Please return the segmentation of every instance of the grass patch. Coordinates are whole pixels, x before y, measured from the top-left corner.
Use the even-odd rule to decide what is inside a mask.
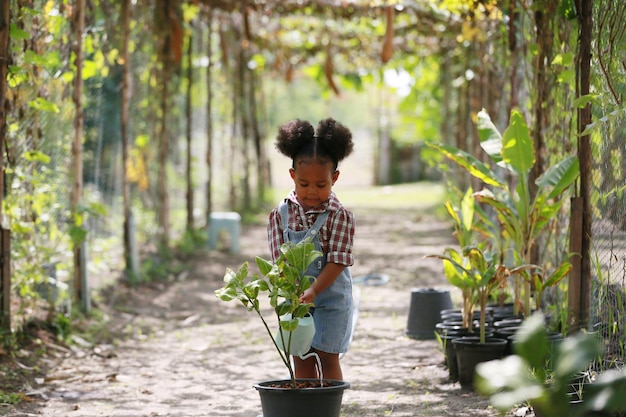
[[[0,404],[5,405],[13,405],[18,404],[24,399],[24,395],[21,393],[8,393],[1,390],[0,391]]]
[[[339,199],[344,206],[350,209],[354,208],[377,209],[404,209],[425,210],[433,208],[443,204],[446,194],[444,183],[432,182],[415,182],[401,184],[382,186],[356,186],[349,188],[338,183],[334,189]],[[288,194],[289,189],[275,189],[274,195],[282,198]]]
[[[344,206],[349,207],[353,207],[379,209],[411,209],[422,210],[429,209],[438,205],[442,204],[445,196],[445,190],[443,184],[430,182],[418,182],[416,183],[410,183],[394,185],[380,186],[358,187],[347,189],[337,188],[337,194]]]

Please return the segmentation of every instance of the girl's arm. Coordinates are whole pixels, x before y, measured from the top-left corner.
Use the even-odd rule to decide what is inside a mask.
[[[309,288],[303,292],[299,300],[303,303],[313,303],[315,297],[331,285],[346,267],[345,265],[329,262],[324,267],[317,278]]]

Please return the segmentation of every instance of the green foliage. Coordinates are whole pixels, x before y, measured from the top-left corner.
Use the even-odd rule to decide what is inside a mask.
[[[53,330],[57,337],[61,340],[67,340],[71,334],[72,330],[72,322],[71,318],[59,312],[55,317],[51,324]]]
[[[19,404],[23,399],[23,394],[19,393],[8,393],[1,390],[0,391],[0,404],[13,404],[11,405]]]
[[[397,90],[396,94],[401,98],[397,111],[399,116],[392,132],[392,138],[400,144],[407,144],[422,143],[426,141],[440,141],[440,133],[443,116],[441,110],[441,91],[442,87],[439,82],[440,72],[438,57],[432,56],[423,57],[416,55],[403,58],[400,69],[387,71],[395,73],[395,77],[400,81],[405,78],[402,90]]]
[[[201,228],[197,228],[192,230],[186,229],[181,237],[176,244],[176,248],[177,252],[184,254],[191,254],[195,252],[201,248],[206,248],[207,239],[206,234],[206,230]]]
[[[443,255],[427,255],[430,257],[436,257],[443,260],[444,275],[449,283],[461,290],[463,307],[463,326],[470,329],[473,319],[475,288],[465,268],[469,266],[469,260],[464,258],[460,252],[452,248],[446,248]],[[460,207],[454,206],[450,200],[443,203],[448,214],[453,221],[454,233],[461,248],[465,248],[477,241],[474,215],[476,206],[471,186],[464,195],[461,201]]]
[[[162,281],[166,281],[171,275],[175,275],[179,273],[184,269],[184,265],[179,265],[173,262],[173,253],[169,250],[159,250],[157,253],[142,260],[140,267],[139,276],[129,276],[129,281],[132,285],[136,285],[142,282]]]
[[[563,159],[549,168],[536,179],[534,193],[529,186],[531,171],[536,162],[535,151],[528,128],[523,117],[518,110],[511,111],[510,123],[503,134],[499,132],[485,111],[479,112],[477,125],[482,148],[490,158],[492,165],[482,162],[478,158],[452,146],[429,143],[429,145],[488,186],[474,194],[477,201],[491,208],[497,217],[497,227],[491,230],[490,237],[501,252],[499,258],[506,262],[513,263],[512,267],[531,263],[532,249],[557,219],[564,201],[563,195],[579,176],[578,158],[571,156]],[[526,317],[530,316],[530,302],[531,284],[539,283],[538,289],[543,292],[548,284],[555,285],[569,272],[569,262],[565,261],[548,274],[546,263],[532,273],[527,269],[516,276],[523,278],[524,284],[523,301],[519,292],[519,285],[516,284],[516,307],[521,302]],[[508,177],[514,177],[514,184],[509,184]]]
[[[498,254],[483,251],[479,246],[464,246],[461,253],[452,248],[447,248],[443,255],[428,255],[432,257],[436,257],[442,259],[444,263],[444,272],[449,282],[462,290],[464,303],[466,299],[473,303],[477,303],[480,309],[480,342],[485,344],[486,313],[487,303],[494,290],[503,286],[510,275],[520,274],[524,271],[537,268],[535,265],[520,265],[510,270],[503,264],[499,263]],[[470,309],[464,305],[464,325],[470,329],[473,316]]]
[[[558,10],[559,14],[569,20],[577,19],[578,15],[574,2],[574,0],[561,0],[559,4],[559,8]]]
[[[566,338],[553,347],[547,337],[545,318],[542,313],[537,313],[525,320],[515,337],[514,348],[516,354],[502,359],[479,364],[476,369],[476,386],[479,392],[490,396],[493,406],[503,412],[520,403],[529,402],[538,416],[563,417],[578,416],[590,411],[617,412],[626,411],[626,400],[623,395],[626,384],[626,371],[608,371],[602,374],[585,389],[582,406],[573,408],[567,393],[572,379],[575,374],[588,368],[592,360],[602,354],[602,346],[599,340],[590,334],[580,333]],[[545,367],[554,355],[554,366],[551,370]]]
[[[298,319],[304,317],[309,311],[313,304],[301,304],[300,296],[311,284],[312,277],[305,275],[307,269],[310,264],[322,255],[314,246],[309,238],[297,244],[287,242],[281,246],[281,254],[275,263],[256,256],[256,263],[261,275],[256,273],[250,276],[247,261],[236,272],[228,268],[224,277],[225,286],[215,291],[216,296],[224,301],[238,300],[248,311],[256,313],[260,319],[275,348],[289,372],[294,388],[295,386],[295,375],[290,359],[290,351],[292,332],[298,325]],[[290,333],[287,343],[282,343],[284,350],[279,347],[266,320],[261,308],[259,296],[266,293],[278,324],[282,330]]]

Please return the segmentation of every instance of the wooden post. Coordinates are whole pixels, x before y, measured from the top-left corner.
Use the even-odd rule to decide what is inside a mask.
[[[584,207],[582,198],[576,197],[571,199],[570,230],[570,247],[569,252],[573,254],[571,258],[572,269],[569,274],[568,291],[568,326],[567,330],[569,334],[574,333],[580,329],[581,321],[581,300],[583,287],[582,272],[582,243],[583,217]]]
[[[589,134],[579,136],[578,143],[578,156],[580,164],[580,197],[582,201],[581,254],[581,273],[580,324],[581,328],[587,328],[590,314],[592,269],[591,264],[592,212],[591,207],[591,168],[592,152]],[[591,0],[575,0],[579,16],[580,27],[579,32],[578,72],[579,76],[579,96],[583,97],[590,93],[591,62],[591,48],[593,32],[593,13]],[[582,133],[592,121],[591,103],[589,103],[584,107],[578,109],[578,132]]]
[[[1,227],[0,232],[0,313],[0,330],[10,333],[11,331],[11,285],[10,262],[10,230]]]

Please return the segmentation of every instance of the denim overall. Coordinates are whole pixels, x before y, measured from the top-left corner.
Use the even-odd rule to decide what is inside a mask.
[[[315,324],[315,335],[312,343],[312,347],[323,352],[339,354],[347,351],[351,339],[352,321],[352,279],[347,266],[333,283],[316,297],[314,301],[315,306],[311,310]],[[329,211],[319,214],[313,226],[306,230],[296,231],[289,229],[289,212],[287,203],[282,203],[279,208],[281,218],[284,241],[289,241],[297,243],[310,236],[317,250],[322,252],[322,246],[319,237],[319,232],[329,215]],[[307,270],[306,274],[315,277],[319,276],[326,263],[326,253],[312,263]]]

